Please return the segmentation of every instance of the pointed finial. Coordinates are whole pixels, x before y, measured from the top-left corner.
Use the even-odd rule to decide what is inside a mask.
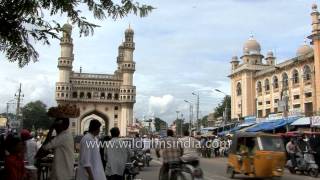
[[[251,40],[255,38],[254,37],[253,32],[250,32],[249,40],[250,38]]]
[[[317,6],[316,2],[312,4],[313,13],[314,12],[318,11],[317,10]]]
[[[82,73],[82,66],[80,66],[80,73]]]
[[[131,29],[131,23],[129,23],[129,29]]]

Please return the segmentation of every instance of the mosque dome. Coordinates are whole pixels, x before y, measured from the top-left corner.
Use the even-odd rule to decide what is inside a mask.
[[[297,56],[300,56],[305,55],[311,52],[313,52],[313,48],[305,43],[306,44],[301,45],[298,49],[296,53]]]
[[[130,26],[129,24],[129,26],[126,30],[125,33],[128,34],[133,34],[134,32],[132,28]]]
[[[267,53],[267,58],[272,57],[274,57],[274,55],[273,51],[269,50]]]
[[[63,29],[68,32],[71,32],[72,30],[72,25],[71,25],[68,23],[67,23],[63,25],[62,28]]]
[[[260,54],[261,48],[260,44],[252,37],[254,36],[252,36],[244,43],[243,48],[243,53],[246,54]]]

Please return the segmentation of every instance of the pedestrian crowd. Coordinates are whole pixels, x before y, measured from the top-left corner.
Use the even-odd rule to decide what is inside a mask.
[[[28,130],[24,129],[18,133],[10,133],[0,136],[0,162],[4,162],[0,166],[0,180],[34,180],[39,179],[43,180],[42,176],[38,177],[41,167],[41,163],[43,159],[49,157],[52,153],[52,159],[49,178],[51,180],[111,180],[122,180],[126,164],[131,154],[131,152],[128,147],[121,146],[121,139],[119,138],[120,132],[116,126],[110,130],[111,137],[104,139],[113,143],[114,148],[105,148],[97,146],[89,146],[90,143],[99,142],[98,136],[100,132],[101,123],[94,119],[90,121],[88,132],[82,138],[80,143],[79,160],[75,163],[74,139],[69,129],[69,118],[56,118],[50,128],[46,138],[41,146]]]
[[[217,136],[213,136],[207,137],[201,136],[200,139],[201,147],[199,150],[200,153],[202,157],[207,158],[215,157],[213,158],[221,157],[225,157],[227,156],[232,143],[232,139],[231,136],[225,136],[221,137]]]

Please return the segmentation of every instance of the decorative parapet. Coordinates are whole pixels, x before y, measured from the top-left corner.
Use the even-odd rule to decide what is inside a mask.
[[[90,79],[97,79],[112,80],[120,80],[119,77],[111,74],[99,74],[79,73],[73,72],[72,77],[75,78]]]

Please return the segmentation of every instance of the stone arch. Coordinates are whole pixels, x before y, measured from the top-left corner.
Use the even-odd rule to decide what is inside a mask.
[[[80,116],[80,132],[82,135],[84,131],[87,130],[88,130],[88,128],[90,120],[95,119],[96,119],[101,122],[102,126],[101,127],[101,133],[108,134],[109,130],[109,125],[110,127],[109,120],[109,119],[107,115],[96,110],[94,110]]]

